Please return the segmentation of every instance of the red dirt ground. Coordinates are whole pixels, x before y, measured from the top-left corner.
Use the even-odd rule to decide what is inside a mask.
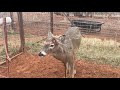
[[[10,78],[64,78],[64,72],[65,72],[64,68],[63,63],[62,63],[51,56],[47,56],[43,58],[42,58],[37,55],[33,55],[28,53],[24,53],[16,58],[12,61],[10,63]],[[97,64],[93,62],[89,62],[84,60],[78,60],[76,63],[77,69],[77,73],[75,76],[75,78],[120,78],[120,68],[115,68],[109,65],[105,65]],[[46,25],[40,24],[42,25],[37,25],[33,26],[31,25],[27,27],[26,25],[25,29],[25,33],[28,33],[36,35],[45,36],[47,35],[47,30],[49,29],[48,25]],[[106,23],[104,24],[103,25],[102,32],[104,33],[108,33],[113,31],[116,30],[119,34],[119,30],[120,26],[118,29],[119,23],[116,21],[111,19],[100,19],[97,21],[102,21]],[[61,26],[54,26],[54,34],[61,34],[65,32],[65,31],[69,26],[68,24],[64,24],[64,26],[60,25]],[[84,35],[87,37],[99,38],[101,39],[108,38],[113,39],[115,38],[113,34],[112,38],[110,35],[110,37],[105,34],[103,34],[97,33],[99,34]],[[7,72],[6,68],[0,68],[0,77],[3,78],[6,76]],[[63,17],[59,16],[60,20],[63,20]],[[119,35],[117,38],[118,41],[120,41]],[[113,28],[111,27],[109,26],[113,26]],[[58,18],[57,16],[56,19]],[[117,22],[117,25],[116,23]]]
[[[51,56],[47,56],[43,58],[42,58],[37,55],[33,55],[28,53],[25,53],[17,57],[10,62],[10,72],[9,77],[12,78],[64,78],[64,71],[65,73],[64,69],[65,69],[63,65],[63,63],[62,63]],[[78,61],[76,61],[77,69],[77,75],[76,73],[75,78],[120,78],[120,69],[118,68],[113,67],[108,65],[102,65],[91,62],[80,60]],[[2,68],[0,68],[0,73],[1,73],[0,77],[3,78],[4,78],[3,75],[6,75],[7,70]]]

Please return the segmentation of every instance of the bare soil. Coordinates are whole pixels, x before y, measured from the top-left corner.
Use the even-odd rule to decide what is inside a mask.
[[[9,72],[9,77],[12,78],[64,78],[65,73],[65,69],[63,63],[61,61],[57,60],[53,57],[48,55],[49,56],[44,57],[40,57],[37,55],[33,55],[26,52],[12,60],[9,64],[10,74]],[[75,78],[120,78],[120,69],[118,68],[113,67],[109,65],[105,65],[97,64],[93,62],[90,62],[82,60],[78,60],[76,61],[77,71],[77,75],[76,73]],[[7,68],[0,68],[0,73],[1,73],[0,77],[3,78],[7,75]]]
[[[9,66],[10,70],[9,77],[12,78],[64,78],[65,70],[64,70],[65,68],[63,64],[63,63],[49,55],[43,58],[42,58],[37,55],[33,55],[29,53],[25,53],[17,57],[11,61]],[[105,65],[97,64],[93,62],[82,60],[77,60],[76,63],[77,68],[77,73],[75,76],[75,78],[120,78],[120,68],[114,67],[109,65]],[[102,31],[99,33],[85,35],[85,37],[90,37],[103,39],[111,39],[115,40],[117,37],[117,41],[120,41],[120,36],[115,37],[114,32],[119,33],[120,31],[119,32],[120,26],[119,28],[120,23],[116,20],[110,19],[92,19],[93,20],[102,22],[106,23],[102,25]],[[35,35],[46,36],[49,28],[48,24],[41,24],[33,26],[31,25],[25,26],[25,33],[27,33]],[[69,26],[69,23],[65,23],[61,22],[62,25],[55,25],[54,28],[54,34],[58,35],[62,34],[66,31]],[[7,75],[7,69],[5,68],[0,68],[0,77],[3,78]],[[54,20],[56,20],[56,23],[64,19],[63,18],[62,16],[55,16]],[[0,45],[2,45],[4,41],[0,41]],[[83,19],[92,20],[88,18],[87,18],[83,18]],[[109,33],[113,33],[112,35],[108,35]],[[5,66],[4,64],[3,66]],[[44,18],[43,19],[44,21]]]

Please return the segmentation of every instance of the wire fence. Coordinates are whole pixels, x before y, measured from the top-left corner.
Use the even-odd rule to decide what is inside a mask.
[[[18,52],[19,52],[20,44],[20,39],[19,32],[16,32],[14,31],[9,23],[7,23],[6,27],[7,31],[7,37],[8,49],[8,53],[10,57],[14,55]],[[5,44],[4,31],[3,33],[4,29],[4,25],[3,24],[5,23],[1,23],[0,32],[0,63],[4,62],[6,59]],[[2,17],[0,18],[10,17],[11,17],[10,14],[10,12],[6,12],[8,13],[2,13]],[[9,19],[6,18],[6,22],[8,22],[7,20]],[[1,22],[4,22],[2,20],[1,18]]]
[[[31,48],[35,48],[36,54],[39,49],[40,49],[39,46],[40,42],[38,41],[42,40],[42,38],[46,37],[49,29],[50,29],[50,12],[23,12],[23,18],[24,30],[25,34],[26,48],[29,50],[31,50]],[[116,13],[109,13],[111,12],[105,13],[106,14],[102,13],[103,14],[100,13],[98,12],[94,12],[92,13],[93,17],[79,17],[74,14],[70,13],[69,16],[67,12],[67,17],[71,20],[83,20],[94,21],[103,23],[105,23],[101,25],[101,31],[99,32],[83,32],[83,34],[85,37],[92,38],[99,38],[103,40],[109,40],[111,39],[117,42],[120,42],[120,20],[119,14],[115,12]],[[13,17],[15,30],[12,30],[11,26],[10,28],[9,26],[7,30],[8,34],[8,38],[9,54],[11,56],[18,52],[19,52],[20,44],[20,40],[18,22],[17,12],[13,12]],[[63,34],[66,30],[67,32],[67,28],[71,26],[71,24],[67,18],[60,12],[62,14],[59,14],[55,12],[53,15],[53,34],[58,35]],[[4,39],[2,34],[3,29],[1,26],[0,33],[0,60],[4,60],[5,55],[4,46]],[[0,17],[11,17],[9,12],[5,13],[2,13]],[[108,15],[108,13],[112,16],[111,17],[115,16],[116,17],[117,15],[117,19],[113,18],[105,18]],[[100,15],[98,16],[103,15],[104,18],[97,18],[96,19],[97,15]],[[90,30],[89,27],[88,29]]]
[[[102,56],[103,56],[102,59],[104,60],[107,58],[108,61],[113,62],[113,61],[118,63],[120,51],[120,13],[114,12],[89,12],[68,12],[67,11],[66,16],[62,13],[64,12],[54,12],[53,17],[53,34],[55,35],[59,35],[63,34],[67,31],[68,27],[72,26],[76,26],[81,27],[81,31],[83,36],[82,47],[81,51],[77,53],[85,58],[87,53],[88,59],[92,59],[96,58],[97,59]],[[33,54],[38,54],[40,50],[42,43],[43,39],[47,37],[48,30],[50,30],[50,12],[23,12],[23,24],[25,36],[25,47],[27,51]],[[3,26],[5,26],[1,23],[4,21],[2,19],[6,17],[11,17],[13,23],[7,24],[7,29],[8,49],[8,53],[10,57],[11,57],[19,53],[21,45],[20,35],[18,19],[18,15],[17,12],[0,12],[0,66],[2,62],[5,62],[6,58],[4,36],[4,30]],[[74,23],[74,25],[69,21],[75,21],[73,20],[77,20],[77,23]],[[1,76],[0,74],[0,77],[4,77],[5,76]],[[96,48],[97,46],[97,50]],[[112,56],[113,54],[113,58]]]
[[[24,22],[24,26],[25,32],[40,36],[46,36],[48,31],[50,28],[50,13],[48,12],[38,12],[30,13],[32,12],[26,13],[27,12],[23,13]],[[110,37],[112,38],[116,36],[115,33],[117,34],[117,37],[119,37],[120,24],[120,20],[119,19],[115,19],[109,18],[111,19],[105,18],[97,18],[91,17],[93,18],[88,17],[82,18],[83,17],[69,16],[67,17],[71,20],[83,20],[94,21],[104,23],[101,27],[101,31],[98,33],[102,33],[100,35],[102,35],[103,33],[103,35],[105,38],[109,36]],[[62,15],[58,15],[54,14],[53,19],[54,24],[53,29],[54,27],[54,32],[52,33],[59,35],[59,34],[63,34],[67,29],[67,28],[71,26],[71,24],[67,19],[67,18]],[[114,12],[113,15],[115,14],[116,15]],[[29,16],[30,14],[32,16]],[[92,33],[94,34],[95,34],[97,33]],[[91,34],[91,33],[87,33],[90,34]],[[28,18],[29,17],[29,20]]]

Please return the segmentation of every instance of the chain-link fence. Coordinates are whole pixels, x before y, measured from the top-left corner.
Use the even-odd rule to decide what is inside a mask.
[[[91,60],[95,60],[99,62],[110,64],[117,66],[120,66],[120,13],[118,12],[63,12],[54,12],[53,15],[53,34],[55,35],[59,35],[63,34],[67,31],[68,27],[72,26],[76,26],[81,27],[81,31],[83,36],[82,39],[80,48],[78,51],[77,55],[80,59]],[[33,54],[38,54],[42,45],[43,41],[45,40],[47,36],[48,30],[50,30],[50,25],[51,21],[50,16],[50,12],[22,12],[23,18],[23,24],[25,36],[25,49],[29,52]],[[7,33],[8,49],[8,53],[11,58],[13,56],[20,52],[19,51],[21,46],[21,44],[19,27],[18,18],[18,13],[16,12],[0,12],[0,25],[1,23],[0,30],[0,65],[1,63],[1,62],[5,62],[6,58],[5,47],[5,41],[3,23],[3,18],[7,17],[11,17],[12,21],[10,24],[7,24]],[[73,25],[72,21],[73,21],[75,20],[78,22]],[[96,29],[100,29],[101,30],[96,30]]]
[[[101,30],[100,32],[87,32],[83,33],[83,36],[91,38],[98,38],[104,40],[109,40],[111,39],[117,42],[120,42],[120,19],[120,13],[118,12],[68,12],[66,13],[67,17],[66,18],[63,14],[63,12],[54,12],[53,17],[53,34],[58,35],[63,34],[67,29],[67,28],[71,26],[71,22],[67,19],[68,17],[71,21],[74,20],[80,20],[93,21],[103,23],[105,23],[100,26]],[[46,37],[49,29],[50,29],[50,12],[23,12],[23,20],[25,36],[25,42],[27,50],[32,51],[30,52],[38,53],[39,49],[40,51],[40,46],[42,38]],[[12,55],[18,52],[20,47],[20,39],[18,23],[18,19],[17,12],[13,12],[13,18],[15,30],[9,29],[8,30],[8,38],[9,54]],[[3,30],[1,27],[0,32],[0,58],[4,56],[5,56],[4,47],[4,42],[2,34],[2,30]],[[0,12],[3,14],[0,14],[2,18],[3,16],[6,17],[7,16],[11,17],[10,12],[4,13]],[[86,16],[91,16],[92,14],[92,17],[88,17]],[[108,16],[111,17],[111,18],[108,18]],[[115,18],[112,18],[113,16]],[[85,16],[87,17],[82,17]],[[90,29],[89,27],[88,29]],[[33,49],[34,47],[34,51]],[[100,17],[102,18],[99,18]]]
[[[41,43],[40,41],[47,36],[48,30],[50,30],[50,13],[48,12],[23,12],[24,27],[25,35],[26,46],[28,50],[29,51],[33,53],[34,54],[39,52],[40,50],[41,45],[42,41]],[[63,22],[64,18],[63,16],[55,15],[54,13],[53,18],[53,34],[58,35],[59,35],[65,32],[70,25],[69,23]]]
[[[71,20],[85,20],[98,22],[105,23],[101,25],[101,32],[100,30],[99,34],[102,38],[104,36],[105,38],[109,37],[114,38],[112,37],[119,37],[120,23],[119,19],[120,19],[119,13],[115,12],[111,13],[112,12],[92,12],[93,17],[92,18],[90,17],[80,17],[74,16],[74,15],[70,13],[67,17]],[[48,31],[50,28],[50,13],[48,12],[23,12],[24,28],[26,33],[29,33],[33,35],[44,36],[46,36]],[[53,34],[61,34],[65,32],[70,25],[71,27],[71,24],[65,16],[61,14],[60,15],[56,14],[54,14],[53,19],[54,27],[53,25],[54,30]],[[101,15],[101,17],[107,16],[111,16],[112,17],[111,18],[107,19],[109,18],[95,18],[98,17],[94,15]],[[98,33],[86,33],[91,35],[92,34],[96,36],[98,36]],[[117,15],[117,18],[112,18],[113,17],[116,17]],[[116,38],[118,39],[120,38]]]
[[[40,36],[44,36],[48,34],[47,33],[50,28],[50,13],[48,12],[36,12],[32,13],[30,12],[26,12],[24,13],[23,11],[24,26],[25,32]],[[61,21],[65,19],[63,18],[65,17],[61,16],[54,15],[53,18],[54,28],[53,26],[54,30],[54,34],[57,34],[57,31],[62,31],[60,30],[64,31],[68,26],[67,23],[64,23]]]

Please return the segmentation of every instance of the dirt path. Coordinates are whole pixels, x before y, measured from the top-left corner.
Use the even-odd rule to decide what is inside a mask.
[[[62,63],[59,61],[55,59],[51,56],[47,56],[44,58],[40,58],[39,56],[30,54],[29,53],[25,53],[19,56],[10,63],[10,78],[64,78],[64,68],[63,63]],[[76,62],[77,66],[77,74],[74,76],[77,78],[120,78],[120,69],[111,67],[112,66],[106,65],[99,65],[91,62],[83,61],[85,60],[80,60]],[[4,69],[0,68],[1,78],[3,78],[3,75],[6,75],[6,69]]]

